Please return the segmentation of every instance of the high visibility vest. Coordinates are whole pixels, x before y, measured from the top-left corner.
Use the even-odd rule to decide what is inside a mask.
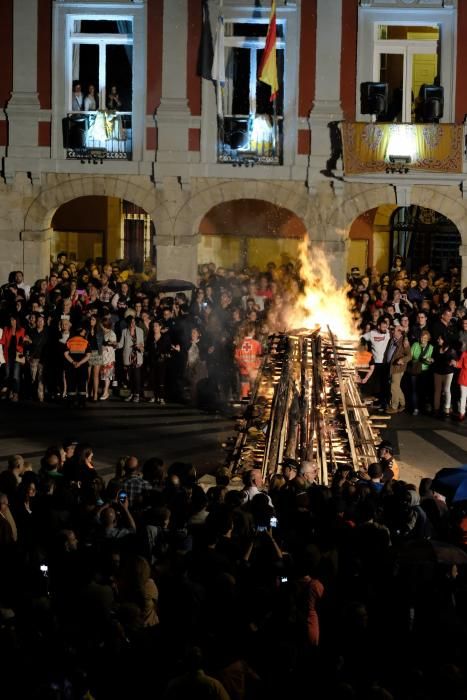
[[[372,358],[372,353],[368,351],[357,351],[355,355],[355,368],[367,368]]]
[[[246,337],[241,344],[235,351],[235,359],[237,360],[241,374],[247,374],[254,370],[258,369],[260,365],[261,346],[260,342],[252,338]]]

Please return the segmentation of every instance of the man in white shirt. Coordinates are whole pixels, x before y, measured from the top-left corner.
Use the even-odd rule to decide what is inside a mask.
[[[385,317],[381,317],[378,321],[376,329],[370,331],[363,335],[363,339],[370,342],[370,348],[373,356],[375,367],[374,373],[376,385],[379,389],[378,393],[381,406],[385,410],[389,399],[389,367],[388,363],[384,361],[385,352],[390,339],[390,334],[388,328],[388,321]]]
[[[242,478],[243,478],[244,488],[242,492],[245,503],[252,501],[255,496],[260,493],[266,493],[261,490],[263,483],[262,473],[260,469],[252,469],[243,473]],[[272,506],[272,502],[269,496],[266,494],[268,499],[269,505]]]
[[[24,281],[24,275],[22,271],[16,271],[15,275],[15,279],[16,285],[18,289],[22,289],[24,292],[26,300],[28,300],[30,295],[30,285],[25,284]]]

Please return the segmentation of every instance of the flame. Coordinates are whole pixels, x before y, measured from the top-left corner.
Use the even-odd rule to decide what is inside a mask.
[[[288,329],[301,328],[313,330],[319,327],[325,333],[329,327],[339,339],[356,339],[358,335],[355,322],[352,316],[347,295],[348,285],[339,286],[330,269],[328,259],[322,249],[313,246],[311,255],[307,236],[299,246],[299,257],[301,265],[300,276],[304,284],[303,293],[299,295],[292,309],[288,308],[287,321]]]

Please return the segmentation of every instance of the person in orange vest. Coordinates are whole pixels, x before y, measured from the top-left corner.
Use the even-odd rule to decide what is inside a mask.
[[[365,341],[362,339],[360,344],[356,351],[354,361],[354,366],[356,375],[355,380],[359,386],[360,392],[363,397],[370,397],[374,391],[373,382],[370,381],[374,372],[375,366],[373,356],[369,350]]]
[[[75,334],[70,337],[66,343],[66,349],[64,355],[66,361],[65,366],[65,372],[68,390],[67,393],[70,401],[78,400],[78,405],[84,406],[86,397],[86,391],[88,372],[88,361],[91,353],[91,349],[87,337],[87,330],[82,328],[77,330]]]
[[[247,324],[245,331],[245,336],[243,340],[237,347],[235,353],[235,359],[239,368],[241,391],[241,398],[247,397],[251,390],[258,373],[261,361],[260,357],[262,350],[261,343],[254,338],[255,332],[255,328],[253,324]]]

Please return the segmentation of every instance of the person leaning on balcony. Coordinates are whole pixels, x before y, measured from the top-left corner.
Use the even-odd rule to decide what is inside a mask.
[[[98,107],[98,99],[96,95],[95,87],[93,84],[89,84],[88,89],[88,93],[84,99],[84,111],[95,111]]]
[[[107,97],[107,108],[110,110],[117,110],[121,108],[122,104],[118,94],[116,85],[112,85],[109,93]]]
[[[72,104],[72,112],[78,111],[82,111],[83,107],[83,95],[81,91],[81,86],[78,80],[73,81]]]

